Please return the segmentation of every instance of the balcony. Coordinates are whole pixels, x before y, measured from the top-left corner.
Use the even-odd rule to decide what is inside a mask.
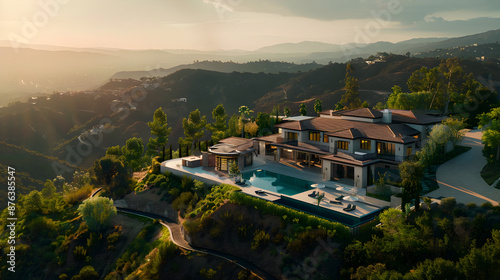
[[[343,158],[351,158],[355,160],[362,161],[372,160],[377,159],[382,159],[399,162],[402,162],[408,158],[407,156],[399,156],[387,154],[367,153],[358,152],[352,153],[336,151],[338,152],[334,153],[336,155]]]

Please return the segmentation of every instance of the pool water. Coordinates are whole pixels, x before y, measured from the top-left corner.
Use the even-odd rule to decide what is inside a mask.
[[[280,174],[265,170],[258,170],[250,172],[246,172],[242,174],[242,178],[248,181],[251,185],[261,189],[273,192],[290,196],[309,190],[314,190],[311,186],[314,182],[309,181],[292,177],[286,175]]]

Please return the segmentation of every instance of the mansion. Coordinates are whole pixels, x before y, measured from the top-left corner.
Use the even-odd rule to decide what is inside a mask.
[[[433,126],[441,122],[443,118],[427,114],[418,114],[409,110],[402,110],[386,109],[382,111],[366,108],[334,111],[330,110],[321,112],[318,117],[301,116],[285,118],[283,122],[276,125],[279,130],[278,134],[248,139],[233,137],[221,140],[219,144],[210,147],[203,162],[203,166],[213,166],[220,171],[228,171],[231,163],[237,163],[240,171],[255,161],[265,162],[274,161],[300,168],[308,168],[321,174],[323,180],[339,181],[357,187],[366,187],[373,184],[379,174],[387,173],[394,181],[399,177],[398,164],[415,154],[425,143],[428,133]]]

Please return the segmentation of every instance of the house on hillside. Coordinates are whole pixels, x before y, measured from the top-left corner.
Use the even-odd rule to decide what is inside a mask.
[[[257,157],[261,160],[270,160],[314,170],[322,175],[323,180],[337,180],[358,187],[366,187],[373,184],[379,173],[387,173],[395,179],[399,178],[398,164],[416,153],[426,142],[428,133],[432,127],[442,121],[442,117],[416,113],[409,110],[398,110],[388,109],[381,111],[368,108],[335,111],[327,110],[320,113],[319,117],[291,119],[275,126],[279,128],[279,134],[260,137],[253,139]]]

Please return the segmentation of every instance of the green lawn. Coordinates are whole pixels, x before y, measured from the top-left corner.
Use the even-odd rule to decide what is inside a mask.
[[[494,183],[500,176],[500,165],[497,161],[497,163],[488,164],[484,166],[481,172],[481,175],[485,182],[490,185]],[[496,187],[498,188],[498,184]]]

